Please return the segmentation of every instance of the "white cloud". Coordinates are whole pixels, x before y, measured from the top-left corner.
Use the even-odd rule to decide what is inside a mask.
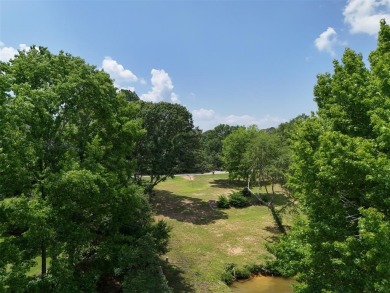
[[[206,120],[210,120],[214,118],[215,118],[215,114],[216,114],[214,110],[201,108],[202,109],[196,110],[195,110],[192,112],[194,120],[195,119]]]
[[[256,125],[260,129],[265,129],[271,127],[275,127],[286,120],[281,118],[268,115],[264,117],[259,119],[253,116],[247,115],[232,115],[224,116],[220,115],[211,109],[206,109],[202,108],[198,110],[193,110],[192,113],[195,125],[200,127],[204,131],[211,129],[220,124],[237,125],[241,125],[245,126]]]
[[[162,69],[160,70],[156,69],[152,69],[151,72],[152,77],[151,78],[152,89],[146,93],[141,95],[140,99],[147,101],[157,102],[162,101],[167,101],[169,100],[175,103],[179,103],[179,96],[172,91],[174,87],[171,79],[167,72]]]
[[[124,68],[124,66],[120,64],[115,60],[114,60],[110,57],[105,57],[102,63],[102,67],[104,71],[108,73],[115,82],[115,86],[122,89],[135,89],[128,84],[136,82],[139,80],[137,76],[132,72],[129,70]]]
[[[314,41],[315,45],[319,51],[323,51],[327,52],[333,56],[335,56],[334,47],[337,43],[337,34],[335,30],[331,27],[328,27],[327,30],[320,34],[320,36]]]
[[[6,47],[4,43],[0,42],[0,61],[7,62],[15,57],[15,55],[18,55],[18,50],[12,47]],[[20,44],[19,46],[19,50],[24,51],[28,51],[31,49],[25,44]]]
[[[30,47],[25,44],[19,44],[19,50],[23,51],[28,52],[30,51]]]
[[[379,24],[381,19],[386,19],[388,22],[390,19],[390,0],[349,0],[343,12],[344,18],[344,22],[350,26],[350,33],[366,33],[372,35],[376,35],[379,30]]]
[[[257,124],[257,121],[255,117],[248,115],[243,115],[239,116],[235,115],[229,115],[223,119],[224,123],[231,125],[250,125]]]
[[[179,97],[176,93],[172,92],[170,98],[172,103],[179,103]]]

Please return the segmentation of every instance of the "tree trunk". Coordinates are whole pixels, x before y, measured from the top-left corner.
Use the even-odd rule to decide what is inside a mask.
[[[46,275],[47,269],[46,251],[46,247],[45,243],[42,243],[41,248],[41,259],[42,257],[41,264],[41,276],[44,277]]]
[[[264,184],[266,193],[269,194],[269,192],[266,184]]]

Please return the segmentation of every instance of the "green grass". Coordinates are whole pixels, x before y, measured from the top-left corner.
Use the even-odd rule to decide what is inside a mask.
[[[243,187],[239,184],[229,182],[227,174],[217,175],[198,175],[191,177],[177,177],[168,180],[156,186],[156,194],[152,199],[157,219],[164,219],[172,228],[170,244],[170,252],[163,258],[168,257],[169,261],[164,267],[170,286],[174,287],[174,292],[232,292],[219,278],[224,269],[225,264],[232,262],[240,266],[252,263],[261,263],[269,256],[264,246],[267,242],[272,241],[276,229],[272,216],[267,207],[261,206],[253,206],[242,209],[234,209],[221,210],[210,207],[208,200],[217,200],[220,194],[228,194]]]
[[[39,256],[35,258],[36,265],[30,269],[27,273],[28,276],[37,276],[41,274],[41,266],[42,258]],[[47,269],[51,268],[50,267],[51,262],[51,258],[47,258]]]

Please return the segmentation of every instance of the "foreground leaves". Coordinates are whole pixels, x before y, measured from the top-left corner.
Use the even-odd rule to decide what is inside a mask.
[[[86,292],[120,290],[127,292],[163,292],[166,288],[163,277],[159,272],[158,254],[165,252],[169,229],[162,224],[155,226],[152,220],[150,207],[142,191],[129,183],[134,173],[134,163],[130,155],[141,132],[141,122],[134,118],[138,108],[135,103],[128,102],[122,94],[118,94],[107,74],[87,64],[81,59],[62,52],[57,55],[52,54],[44,47],[32,47],[29,52],[20,51],[17,57],[9,63],[1,63],[0,91],[0,234],[2,238],[0,245],[0,291],[19,292]],[[41,276],[31,275],[30,270],[37,265],[36,259],[40,259]]]
[[[296,287],[296,292],[390,292],[390,255],[387,248],[389,244],[390,212],[390,172],[390,142],[389,138],[390,104],[389,64],[390,58],[390,27],[382,20],[378,41],[378,49],[370,54],[371,70],[366,69],[361,56],[348,48],[345,52],[341,63],[334,61],[334,74],[320,75],[314,91],[319,109],[318,114],[305,121],[295,137],[292,173],[289,183],[301,206],[301,218],[286,237],[270,249],[277,258],[274,264],[282,272],[288,275],[297,275],[301,285]]]

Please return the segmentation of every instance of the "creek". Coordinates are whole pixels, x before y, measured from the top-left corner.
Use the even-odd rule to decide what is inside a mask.
[[[231,286],[232,293],[293,293],[292,285],[294,282],[294,279],[279,277],[261,276],[257,276],[247,280],[234,282]]]

